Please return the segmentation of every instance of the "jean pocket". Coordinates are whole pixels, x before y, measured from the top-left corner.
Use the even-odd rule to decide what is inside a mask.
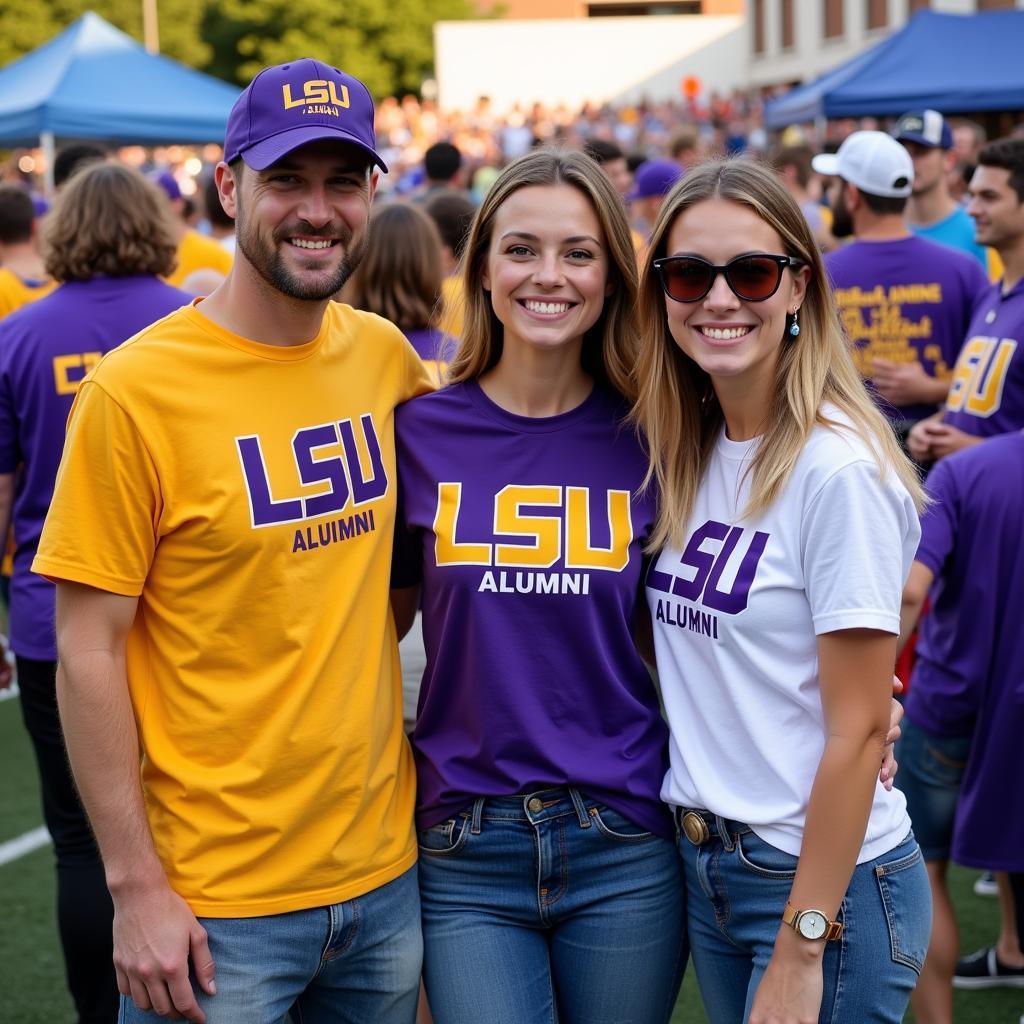
[[[790,881],[795,877],[798,858],[775,847],[761,839],[753,831],[743,833],[736,838],[736,850],[739,861],[747,871],[760,877],[773,879]]]
[[[911,839],[891,853],[892,859],[884,863],[876,863],[874,871],[885,913],[889,933],[892,960],[910,967],[919,975],[928,949],[931,928],[931,891],[922,855],[917,843]]]
[[[654,833],[636,825],[623,815],[603,804],[589,807],[588,812],[598,831],[610,839],[620,842],[643,842],[656,837]]]
[[[424,855],[435,856],[451,856],[457,853],[465,846],[469,832],[469,818],[464,816],[459,816],[419,831],[418,836],[419,852]]]

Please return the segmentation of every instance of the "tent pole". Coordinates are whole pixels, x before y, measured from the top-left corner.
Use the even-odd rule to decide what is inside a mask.
[[[142,0],[144,45],[147,52],[154,55],[160,53],[157,0]]]
[[[44,193],[47,199],[52,199],[55,193],[54,176],[54,164],[56,153],[55,135],[49,131],[42,131],[40,135],[40,145],[43,152],[43,157],[45,165],[44,180]]]

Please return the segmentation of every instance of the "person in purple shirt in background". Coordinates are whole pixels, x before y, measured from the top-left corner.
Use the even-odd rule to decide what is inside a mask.
[[[366,253],[342,292],[344,301],[356,308],[375,313],[399,327],[427,366],[435,383],[439,383],[458,343],[455,339],[438,328],[442,286],[441,239],[433,222],[427,214],[411,204],[395,203],[372,209]]]
[[[666,731],[654,685],[635,645],[644,543],[655,517],[655,494],[641,488],[647,464],[642,443],[625,419],[634,386],[636,264],[621,200],[599,166],[583,154],[538,150],[504,169],[477,212],[465,253],[466,317],[463,343],[449,368],[448,387],[399,407],[396,423],[400,499],[392,598],[400,635],[411,621],[421,586],[426,663],[413,742],[418,774],[418,819],[427,995],[437,1024],[510,1024],[557,1017],[565,1024],[652,1024],[670,1019],[685,961],[681,877],[670,816],[658,796],[666,768]]]
[[[958,939],[956,922],[945,879],[949,860],[978,868],[1010,872],[1019,935],[1024,935],[1024,789],[1021,785],[1021,740],[1024,735],[1024,634],[1018,626],[1024,618],[1024,548],[1021,544],[1021,524],[1024,520],[1024,434],[1017,430],[943,459],[930,473],[926,486],[934,502],[922,515],[922,538],[905,588],[901,618],[901,641],[909,635],[930,592],[931,608],[921,624],[902,737],[896,750],[903,769],[899,778],[926,862],[933,894],[934,920],[929,954],[912,1002],[917,1020],[952,1024],[952,976],[969,988],[1002,984],[1024,986],[1024,957],[1018,944],[1002,941],[957,964]]]
[[[914,169],[909,154],[898,142],[881,132],[857,132],[848,137],[837,153],[814,157],[815,170],[836,175],[832,193],[833,232],[838,238],[853,234],[854,241],[827,255],[825,261],[834,289],[840,316],[858,367],[901,440],[905,440],[914,423],[935,413],[946,399],[950,377],[979,293],[987,287],[986,277],[977,261],[965,254],[911,234],[904,212],[913,185]]]
[[[944,410],[918,423],[910,432],[907,449],[919,462],[937,460],[992,436],[1024,428],[1024,139],[1008,138],[994,141],[981,149],[969,189],[968,213],[975,221],[978,241],[996,250],[1005,266],[1002,279],[980,295],[953,373]]]
[[[190,301],[190,296],[159,279],[173,269],[175,249],[171,226],[157,190],[133,170],[111,162],[83,168],[64,188],[44,230],[46,270],[61,284],[52,294],[10,315],[0,325],[0,537],[12,518],[16,543],[10,605],[10,645],[16,657],[22,714],[34,746],[42,788],[45,821],[54,843],[57,863],[58,919],[69,986],[81,1024],[113,1024],[118,1015],[118,992],[112,959],[112,907],[99,854],[72,781],[60,728],[55,697],[54,585],[30,570],[53,491],[64,440],[65,426],[77,387],[101,356],[146,326]]]

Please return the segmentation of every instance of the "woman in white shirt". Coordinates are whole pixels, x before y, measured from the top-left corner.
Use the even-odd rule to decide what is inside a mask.
[[[923,499],[916,475],[866,392],[847,351],[822,262],[805,218],[772,171],[749,160],[725,160],[698,166],[669,194],[654,229],[641,280],[643,331],[637,420],[646,433],[662,504],[647,583],[658,665],[673,740],[662,797],[676,809],[687,887],[687,920],[694,963],[708,1015],[717,1024],[900,1021],[925,955],[930,927],[929,886],[901,793],[886,790],[876,776],[885,738],[902,587],[919,539],[917,512]]]

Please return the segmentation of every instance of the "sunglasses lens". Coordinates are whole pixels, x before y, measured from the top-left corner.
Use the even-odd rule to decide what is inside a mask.
[[[697,301],[707,292],[712,271],[708,264],[699,260],[686,258],[672,260],[662,265],[661,272],[665,288],[670,297],[678,301],[687,302]]]
[[[773,260],[761,257],[745,257],[730,263],[726,272],[728,282],[737,295],[741,298],[753,301],[767,299],[779,285],[783,271],[782,265]]]

